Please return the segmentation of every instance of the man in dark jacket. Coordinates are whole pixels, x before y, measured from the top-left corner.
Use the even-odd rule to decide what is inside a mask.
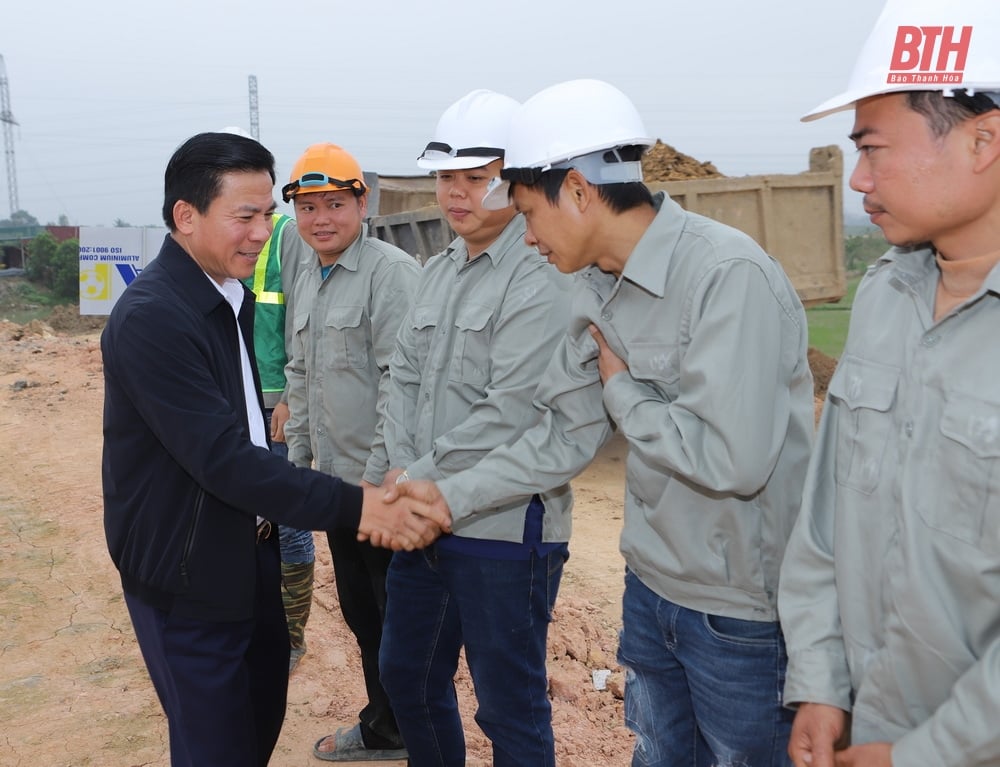
[[[269,451],[254,353],[252,295],[238,280],[252,275],[261,247],[271,234],[274,157],[256,141],[224,132],[194,135],[175,152],[166,169],[164,219],[170,231],[158,256],[115,305],[102,338],[105,380],[103,477],[106,537],[112,558],[120,572],[126,602],[150,676],[168,718],[172,767],[266,765],[280,732],[286,702],[289,644],[281,598],[278,541],[272,522],[304,529],[350,529],[363,538],[409,549],[428,544],[448,525],[448,519],[426,519],[383,503],[379,489],[362,489],[330,476],[295,467]]]

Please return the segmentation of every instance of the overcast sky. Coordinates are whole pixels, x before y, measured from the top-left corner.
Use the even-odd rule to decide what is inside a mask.
[[[430,138],[439,115],[449,104],[474,88],[489,88],[522,100],[551,83],[585,76],[608,80],[633,98],[652,135],[732,176],[763,173],[796,173],[807,169],[809,147],[838,143],[844,151],[847,171],[854,165],[850,112],[803,125],[798,118],[818,103],[843,90],[857,54],[881,7],[877,0],[757,0],[510,0],[490,3],[443,0],[300,0],[290,3],[219,0],[177,0],[159,4],[106,0],[93,3],[8,0],[0,14],[0,44],[10,92],[19,206],[46,224],[65,214],[76,225],[110,225],[118,218],[135,225],[160,224],[163,167],[176,146],[192,134],[236,124],[249,130],[248,75],[258,78],[260,139],[277,158],[279,187],[299,154],[311,143],[331,140],[352,152],[366,170],[395,175],[417,175],[415,159]],[[0,220],[10,215],[5,166],[0,164]],[[860,210],[857,194],[847,193],[846,209]]]

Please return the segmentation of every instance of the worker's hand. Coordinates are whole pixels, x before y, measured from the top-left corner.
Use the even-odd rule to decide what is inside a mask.
[[[835,767],[892,767],[892,761],[891,756],[892,744],[885,742],[876,742],[851,747],[839,752],[835,756]]]
[[[834,761],[834,751],[844,735],[847,715],[842,709],[824,704],[812,703],[802,703],[795,717],[789,741],[788,752],[795,767],[834,767],[840,763]]]
[[[271,441],[283,443],[286,441],[284,433],[284,427],[290,416],[290,412],[287,403],[279,402],[273,409],[271,417]]]
[[[365,480],[361,480],[359,484],[363,489],[378,489],[379,486]]]
[[[404,473],[404,469],[400,468],[391,468],[385,475],[383,479],[382,486],[388,489],[395,485],[399,477]]]
[[[442,520],[442,528],[444,532],[451,532],[451,510],[446,500],[435,483],[429,480],[411,479],[387,488],[385,499],[390,502],[405,503],[410,510],[422,516],[437,520]]]
[[[588,329],[598,345],[599,351],[598,365],[602,384],[606,384],[612,377],[627,370],[626,363],[612,351],[606,341],[603,335],[596,325],[591,324]]]
[[[411,551],[429,545],[446,529],[450,529],[450,515],[429,508],[425,513],[416,513],[410,510],[408,501],[398,500],[394,503],[387,502],[387,492],[382,488],[364,488],[363,508],[357,536],[359,541],[368,541],[373,545],[399,550]]]

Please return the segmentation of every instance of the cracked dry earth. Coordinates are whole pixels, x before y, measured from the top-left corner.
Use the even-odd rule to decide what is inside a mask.
[[[100,480],[102,377],[98,333],[56,334],[46,325],[0,323],[0,724],[0,764],[4,767],[168,767],[166,724],[142,663],[103,538]],[[574,536],[550,635],[549,670],[558,763],[563,767],[624,767],[630,760],[632,737],[624,725],[621,696],[623,675],[614,662],[623,566],[617,547],[623,493],[624,445],[616,439],[574,484],[577,498]],[[275,767],[298,767],[322,764],[310,755],[313,741],[354,720],[362,702],[363,687],[356,647],[339,613],[328,552],[322,537],[317,537],[317,580],[312,617],[307,630],[308,652],[291,679],[286,723],[271,763]],[[472,767],[490,764],[488,743],[473,721],[474,706],[468,674],[463,667],[457,679]],[[595,690],[592,671],[611,669],[606,689]]]

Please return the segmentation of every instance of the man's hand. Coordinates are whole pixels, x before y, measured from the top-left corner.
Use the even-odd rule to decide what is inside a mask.
[[[383,479],[382,486],[388,489],[393,487],[396,483],[399,476],[403,474],[404,469],[398,468],[391,468],[385,475]]]
[[[447,526],[444,532],[450,532],[451,516],[451,510],[436,484],[429,480],[411,480],[401,483],[395,484],[387,489],[385,499],[390,502],[404,503],[412,511],[422,516],[434,519],[447,519]]]
[[[448,514],[429,509],[424,513],[415,513],[410,510],[408,502],[399,501],[395,503],[387,503],[388,493],[382,488],[363,487],[364,496],[361,520],[358,531],[358,540],[363,541],[368,540],[374,545],[393,549],[409,551],[429,545],[445,530],[450,529],[450,518]]]
[[[851,747],[837,753],[835,757],[835,767],[892,767],[892,761],[891,757],[892,743],[876,742]]]
[[[847,714],[842,709],[824,704],[810,703],[803,703],[799,708],[794,720],[789,742],[788,753],[796,767],[833,767],[840,764],[834,760],[835,748],[844,736]]]
[[[610,348],[601,332],[596,325],[591,324],[588,329],[598,345],[599,351],[598,365],[602,384],[606,384],[613,376],[626,371],[627,367],[624,361],[615,354]]]
[[[273,409],[271,417],[271,441],[285,443],[284,427],[290,416],[290,412],[287,403],[278,402]]]

